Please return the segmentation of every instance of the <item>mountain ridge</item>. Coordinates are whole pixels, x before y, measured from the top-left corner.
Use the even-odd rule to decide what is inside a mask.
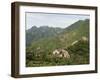
[[[26,31],[26,45],[29,45],[34,41],[40,40],[42,38],[47,38],[51,37],[51,38],[56,36],[59,35],[68,34],[66,33],[70,34],[69,33],[71,34],[72,32],[72,35],[76,35],[74,34],[76,33],[71,31],[76,30],[77,32],[77,28],[81,28],[79,27],[83,25],[86,26],[84,25],[88,26],[87,25],[89,26],[89,19],[84,19],[86,20],[80,20],[76,22],[65,28],[62,28],[56,27],[55,28],[53,27],[43,25],[45,26],[39,26],[41,27],[34,26],[27,30]],[[88,31],[85,33],[88,34]],[[88,37],[87,35],[86,37]]]
[[[51,50],[58,48],[66,48],[71,45],[74,41],[79,40],[83,37],[84,37],[88,38],[89,36],[89,21],[86,23],[85,21],[87,20],[81,20],[83,21],[78,21],[73,24],[72,23],[72,28],[70,28],[71,29],[67,31],[66,29],[68,29],[69,27],[64,29],[61,33],[56,36],[42,38],[36,41],[33,41],[30,46],[31,46],[32,49],[32,47],[35,48],[41,46],[41,48],[46,48],[44,49],[48,48],[47,51],[50,47],[49,46],[53,45],[51,48]],[[78,24],[77,28],[73,28],[74,26],[73,25],[77,24],[78,22]]]
[[[36,41],[42,38],[46,38],[50,37],[55,36],[64,30],[61,28],[55,28],[47,26],[42,26],[38,27],[34,26],[33,27],[27,30],[26,31],[26,45],[31,44],[32,41]]]

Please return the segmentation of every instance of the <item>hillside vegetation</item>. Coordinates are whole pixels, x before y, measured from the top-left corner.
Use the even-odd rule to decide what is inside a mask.
[[[87,19],[85,20],[80,20],[71,25],[70,26],[63,29],[61,28],[55,28],[46,26],[38,28],[35,26],[34,26],[30,29],[26,31],[26,47],[27,45],[26,52],[26,65],[27,67],[42,66],[47,66],[64,65],[74,65],[85,64],[89,64],[89,20]],[[57,57],[53,55],[53,51],[57,49],[63,49],[67,51],[68,51],[68,52],[70,56],[70,58],[68,59],[64,57]]]

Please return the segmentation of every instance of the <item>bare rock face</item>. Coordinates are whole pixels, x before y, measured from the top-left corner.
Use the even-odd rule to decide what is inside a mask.
[[[78,42],[78,40],[75,41],[71,44],[72,46]]]
[[[62,48],[61,52],[63,56],[63,57],[68,58],[70,58],[70,56],[68,52],[69,51],[67,51],[63,49]]]
[[[69,53],[67,53],[69,52],[63,49],[57,49],[53,51],[53,55],[57,57],[64,58],[68,58],[69,60],[70,56]]]
[[[83,41],[88,41],[88,38],[84,36],[82,38]]]

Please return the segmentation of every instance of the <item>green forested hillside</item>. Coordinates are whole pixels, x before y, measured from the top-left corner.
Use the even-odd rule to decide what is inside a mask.
[[[30,29],[26,30],[26,44],[27,46],[31,44],[33,42],[31,41],[36,41],[43,38],[47,38],[53,36],[55,36],[64,30],[60,28],[55,28],[47,26],[43,26],[37,27],[38,26],[34,26]]]
[[[68,27],[64,29],[60,29],[56,28],[57,29],[56,31],[54,27],[54,31],[53,29],[52,32],[49,33],[50,36],[47,35],[47,37],[43,37],[43,38],[40,37],[35,40],[33,39],[30,45],[26,49],[26,56],[27,54],[26,58],[27,62],[26,60],[26,66],[46,66],[63,65],[69,65],[74,64],[72,65],[83,64],[88,64],[89,62],[89,20],[87,19],[85,20],[80,20],[76,22]],[[55,49],[63,49],[69,52],[69,53],[71,57],[70,59],[62,58],[58,58],[53,56],[52,54]],[[47,32],[45,30],[46,34],[45,32],[46,35],[48,33],[48,29]],[[26,36],[28,41],[29,41],[27,35]],[[27,31],[26,35],[28,33]],[[54,32],[53,33],[53,34],[50,33]],[[36,31],[35,28],[34,30]]]

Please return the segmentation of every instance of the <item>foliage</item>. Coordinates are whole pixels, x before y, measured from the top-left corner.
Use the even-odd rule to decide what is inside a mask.
[[[87,41],[80,40],[79,42],[74,45],[67,48],[68,51],[71,55],[71,57],[72,61],[71,59],[72,64],[89,64],[89,42]]]

